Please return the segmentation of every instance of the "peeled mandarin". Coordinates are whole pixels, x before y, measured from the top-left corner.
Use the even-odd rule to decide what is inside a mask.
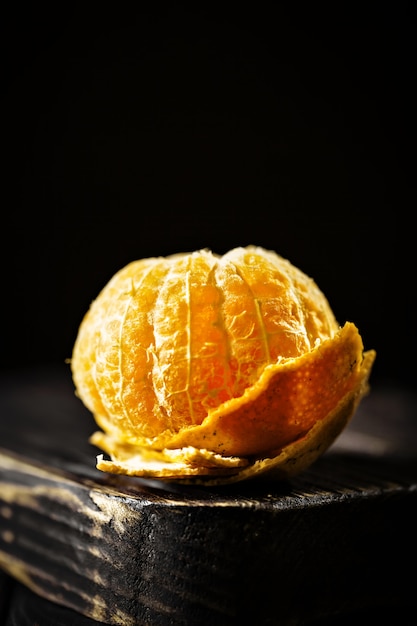
[[[362,340],[354,323],[338,324],[327,300],[313,280],[281,256],[257,246],[236,248],[221,256],[206,250],[134,261],[115,274],[93,302],[80,325],[70,363],[76,392],[102,430],[95,432],[89,440],[111,458],[99,454],[96,467],[107,472],[172,480],[202,479],[207,485],[234,482],[268,472],[284,479],[305,469],[329,447],[355,412],[360,400],[369,390],[368,380],[376,354],[373,350],[364,352]]]

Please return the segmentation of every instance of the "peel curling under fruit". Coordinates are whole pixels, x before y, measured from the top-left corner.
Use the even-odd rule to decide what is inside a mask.
[[[310,277],[274,252],[250,245],[219,256],[207,250],[134,261],[116,273],[94,301],[82,320],[73,350],[71,366],[76,392],[101,428],[89,440],[111,458],[98,455],[97,466],[102,471],[136,476],[217,484],[240,481],[267,473],[283,479],[300,472],[313,463],[331,444],[347,424],[368,389],[368,382],[376,352],[365,351],[357,327],[348,321],[340,328],[324,294]]]

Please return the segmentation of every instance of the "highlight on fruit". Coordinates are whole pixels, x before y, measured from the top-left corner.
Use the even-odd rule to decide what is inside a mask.
[[[103,452],[97,458],[97,468],[105,472],[173,481],[197,482],[211,485],[235,482],[265,475],[284,480],[306,469],[328,448],[346,426],[369,389],[369,379],[376,354],[374,350],[365,351],[360,333],[352,321],[339,325],[326,298],[313,279],[273,251],[256,246],[238,247],[221,256],[206,249],[163,257],[137,259],[118,271],[102,289],[81,321],[70,363],[76,394],[92,414],[100,430],[93,433],[89,441]]]

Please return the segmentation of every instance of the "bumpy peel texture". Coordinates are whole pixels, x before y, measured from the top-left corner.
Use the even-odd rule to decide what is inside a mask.
[[[303,470],[329,446],[353,414],[367,389],[375,351],[364,352],[358,329],[351,322],[339,327],[325,296],[312,279],[274,252],[253,246],[233,249],[222,257],[205,250],[164,257],[142,259],[131,263],[114,275],[92,304],[81,323],[70,363],[77,394],[92,413],[101,430],[93,434],[91,441],[110,456],[111,461],[99,456],[97,466],[104,471],[169,479],[204,477],[205,482],[230,482],[245,479],[268,471],[284,477]]]

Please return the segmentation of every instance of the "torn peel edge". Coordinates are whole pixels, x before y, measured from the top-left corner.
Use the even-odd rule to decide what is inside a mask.
[[[223,466],[209,468],[196,465],[195,466],[180,462],[174,463],[155,463],[153,467],[137,466],[133,466],[126,462],[120,462],[116,460],[105,460],[102,454],[97,456],[97,461],[96,465],[97,469],[107,473],[140,478],[159,479],[167,481],[179,481],[183,482],[194,477],[201,477],[226,476],[236,473],[236,469]]]
[[[301,473],[313,464],[332,444],[341,433],[354,415],[361,401],[369,392],[369,377],[376,354],[373,349],[364,353],[360,384],[344,396],[333,410],[324,418],[318,421],[304,436],[281,449],[276,451],[276,456],[265,458],[258,458],[249,466],[240,470],[233,475],[205,481],[196,479],[193,483],[212,486],[237,482],[262,477],[283,481]]]
[[[101,432],[93,433],[89,442],[111,455],[111,460],[104,460],[103,455],[97,457],[97,468],[105,472],[145,478],[156,478],[194,484],[217,485],[232,483],[265,475],[280,480],[285,480],[305,470],[326,451],[346,426],[354,414],[361,400],[369,391],[369,377],[376,353],[372,350],[364,353],[360,383],[343,397],[334,409],[324,418],[320,420],[302,437],[274,452],[274,456],[251,459],[240,457],[226,457],[210,451],[190,447],[173,450],[168,449],[157,451],[118,442],[111,437]]]
[[[98,430],[90,438],[90,443],[100,448],[110,456],[112,460],[105,460],[102,454],[97,457],[96,467],[100,470],[110,473],[141,477],[158,478],[162,477],[167,479],[171,477],[176,479],[188,476],[228,474],[233,473],[249,464],[248,459],[234,456],[224,456],[208,450],[195,448],[191,446],[179,449],[169,449],[157,450],[116,441],[110,436]]]

